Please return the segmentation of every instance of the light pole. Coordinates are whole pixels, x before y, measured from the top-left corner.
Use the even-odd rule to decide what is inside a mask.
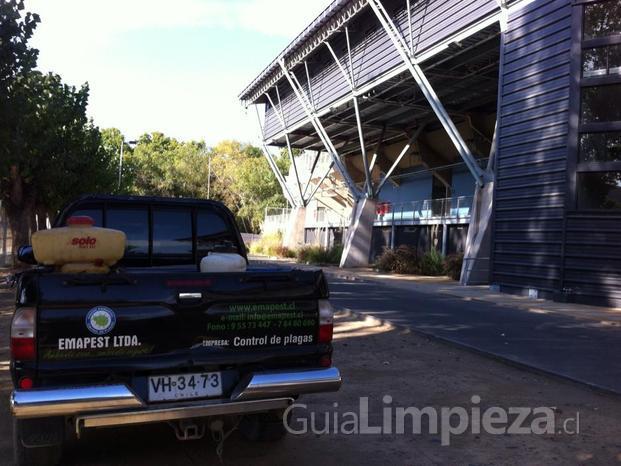
[[[211,153],[208,153],[208,189],[207,198],[210,199],[210,190],[211,172]]]
[[[120,190],[121,186],[122,176],[123,156],[123,152],[125,143],[124,136],[121,141],[120,148],[119,166],[118,169],[118,182],[117,189]],[[127,145],[133,145],[137,144],[137,140],[131,140],[133,141],[128,141]]]

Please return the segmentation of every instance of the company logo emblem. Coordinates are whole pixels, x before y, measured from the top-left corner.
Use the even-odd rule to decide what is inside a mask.
[[[69,243],[70,245],[75,246],[82,249],[87,248],[94,248],[96,247],[97,239],[93,237],[88,236],[86,237],[74,237]]]
[[[104,306],[96,306],[89,311],[86,317],[86,325],[90,332],[97,335],[104,335],[112,331],[116,323],[116,316],[113,310]]]

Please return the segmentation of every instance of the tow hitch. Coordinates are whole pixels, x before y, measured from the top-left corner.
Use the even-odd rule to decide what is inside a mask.
[[[205,434],[205,427],[204,423],[198,423],[191,419],[183,419],[176,422],[169,422],[169,424],[173,429],[178,440],[182,441],[195,440],[199,440],[203,438]]]

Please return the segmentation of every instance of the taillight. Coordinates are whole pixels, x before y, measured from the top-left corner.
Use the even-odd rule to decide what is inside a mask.
[[[333,318],[334,314],[332,306],[328,300],[318,300],[319,314],[319,332],[318,341],[321,343],[328,343],[332,341],[333,335]]]
[[[13,317],[11,325],[11,343],[10,341],[12,359],[23,361],[36,359],[36,353],[35,329],[36,321],[36,312],[35,308],[23,307],[17,309]]]

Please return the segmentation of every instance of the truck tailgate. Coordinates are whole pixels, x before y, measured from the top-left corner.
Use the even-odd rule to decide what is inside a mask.
[[[236,274],[205,274],[194,272],[133,272],[116,276],[42,274],[39,278],[39,302],[37,330],[39,371],[47,372],[61,368],[85,370],[106,367],[112,370],[151,370],[160,367],[180,367],[190,365],[221,365],[264,361],[304,354],[321,354],[327,351],[318,341],[319,316],[317,300],[327,298],[327,287],[322,272],[289,269],[255,271]]]

